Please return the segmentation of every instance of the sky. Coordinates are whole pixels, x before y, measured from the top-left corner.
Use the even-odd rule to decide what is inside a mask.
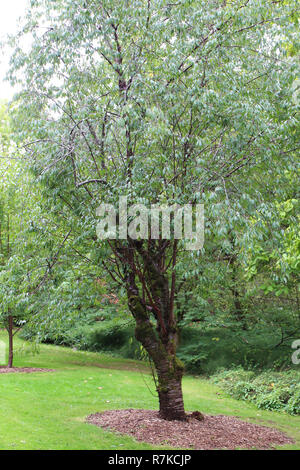
[[[17,30],[17,23],[20,16],[24,15],[26,7],[28,0],[9,0],[7,1],[1,0],[0,15],[0,35],[1,41],[8,34],[14,34]],[[16,90],[12,89],[8,82],[4,82],[4,78],[6,74],[8,67],[9,57],[7,53],[1,53],[0,58],[0,99],[10,99],[13,95]]]

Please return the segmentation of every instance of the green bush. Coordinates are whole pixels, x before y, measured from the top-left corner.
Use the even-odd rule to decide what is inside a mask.
[[[140,345],[135,338],[134,332],[135,326],[132,321],[105,321],[98,325],[93,327],[88,336],[88,349],[94,351],[107,351],[115,353],[127,358],[142,358],[142,353]]]
[[[256,373],[238,368],[239,369],[220,372],[214,375],[211,379],[220,386],[232,396],[237,399],[247,400],[255,403],[258,408],[274,411],[283,411],[292,414],[300,414],[300,372],[295,370],[279,372],[269,371],[268,372]]]
[[[290,344],[284,344],[279,347],[273,348],[278,340],[275,334],[265,330],[239,331],[232,331],[228,329],[210,329],[204,330],[198,327],[186,327],[182,329],[178,353],[178,357],[184,362],[186,371],[199,375],[211,375],[222,369],[230,369],[241,366],[246,370],[270,368],[279,370],[291,365],[291,349]],[[57,324],[53,322],[49,323],[46,328],[40,330],[38,325],[29,325],[24,328],[22,335],[24,339],[31,339],[35,337],[40,341],[73,347],[84,350],[97,351],[108,351],[126,358],[142,358],[143,354],[140,344],[136,341],[134,333],[135,328],[134,321],[129,318],[121,320],[117,318],[98,322],[92,319],[88,322],[74,319],[68,322]],[[294,338],[290,338],[291,343]]]
[[[292,397],[289,400],[286,407],[286,412],[290,414],[300,414],[300,384],[295,390]]]
[[[97,352],[111,352],[127,358],[142,358],[143,354],[140,345],[135,338],[134,333],[135,328],[133,320],[107,320],[99,322],[94,322],[91,324],[79,323],[75,325],[57,328],[56,324],[44,330],[37,330],[31,325],[24,328],[21,335],[25,340],[37,340],[41,342],[54,344],[76,348],[80,350],[87,350]]]
[[[199,374],[211,375],[221,369],[225,369],[229,370],[241,366],[246,370],[270,368],[278,370],[291,366],[291,356],[292,350],[290,345],[293,340],[291,337],[287,344],[283,344],[278,347],[274,347],[278,341],[277,333],[262,329],[255,329],[247,331],[238,330],[234,331],[227,329],[211,329],[203,330],[198,327],[185,327],[182,332],[178,356],[184,362],[187,371]]]

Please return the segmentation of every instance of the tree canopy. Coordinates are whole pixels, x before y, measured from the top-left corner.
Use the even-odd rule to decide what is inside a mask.
[[[245,314],[240,298],[245,289],[238,279],[245,270],[249,279],[260,270],[264,259],[272,262],[283,283],[294,278],[299,265],[296,220],[293,216],[295,155],[297,146],[297,103],[293,98],[293,85],[300,70],[296,57],[287,51],[296,41],[295,1],[184,1],[170,4],[164,1],[66,0],[54,2],[47,0],[32,0],[23,29],[12,42],[15,46],[10,74],[12,83],[21,83],[22,89],[14,102],[13,119],[15,139],[22,147],[27,167],[39,189],[47,219],[43,224],[52,235],[45,245],[52,245],[46,274],[37,285],[41,287],[49,279],[63,249],[67,247],[89,261],[93,275],[98,264],[127,297],[128,307],[136,323],[136,335],[155,365],[161,417],[168,419],[186,419],[181,388],[183,366],[176,356],[180,326],[186,317],[191,319],[181,287],[197,292],[208,308],[207,281],[216,274],[206,270],[210,266],[230,269],[227,281],[237,320],[243,321]],[[95,228],[97,223],[96,210],[100,203],[109,203],[117,207],[120,196],[126,196],[130,204],[205,204],[205,245],[203,250],[186,251],[186,241],[166,238],[97,240]],[[279,229],[281,239],[268,244],[270,233]],[[26,36],[30,37],[31,47],[22,47]],[[32,221],[37,232],[38,222]]]

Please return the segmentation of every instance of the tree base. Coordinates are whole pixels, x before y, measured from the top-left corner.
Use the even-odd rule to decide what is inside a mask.
[[[180,421],[184,422],[188,421],[188,417],[185,413],[183,414],[178,414],[162,412],[159,412],[159,417],[164,420],[169,421]]]

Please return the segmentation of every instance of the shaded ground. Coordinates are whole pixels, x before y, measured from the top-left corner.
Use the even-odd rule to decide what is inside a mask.
[[[52,372],[55,370],[53,369],[38,368],[26,367],[11,367],[13,368],[4,367],[0,366],[0,374],[7,373],[23,373],[42,372]]]
[[[188,422],[172,421],[167,421],[160,419],[157,412],[152,410],[128,409],[126,410],[112,410],[88,416],[87,422],[103,428],[129,435],[140,441],[158,445],[167,445],[178,448],[207,449],[235,449],[239,448],[248,449],[254,448],[259,449],[269,449],[277,445],[293,443],[293,440],[278,430],[264,426],[255,425],[230,416],[219,415],[215,416],[206,415],[203,421],[189,418]]]

